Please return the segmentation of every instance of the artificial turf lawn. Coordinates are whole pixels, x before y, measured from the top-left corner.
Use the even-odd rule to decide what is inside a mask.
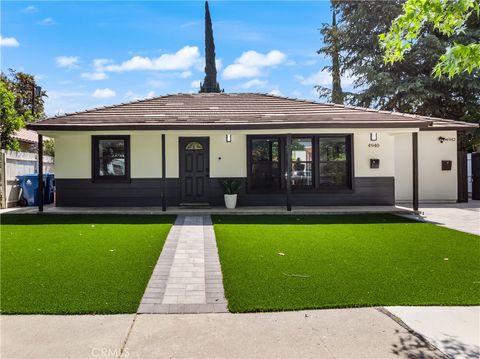
[[[1,215],[1,313],[38,313],[61,314],[88,313],[132,313],[136,311],[146,286],[175,217],[166,216],[105,215]]]
[[[214,225],[222,268],[224,285],[229,308],[232,312],[244,312],[389,305],[480,305],[480,237],[436,226],[432,224],[416,222],[392,215],[324,215],[320,216],[214,216]]]

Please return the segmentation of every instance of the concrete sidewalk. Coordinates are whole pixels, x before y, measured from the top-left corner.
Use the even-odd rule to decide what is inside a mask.
[[[388,311],[397,317],[409,327],[433,344],[443,352],[456,359],[463,359],[480,358],[480,306],[454,307],[439,306],[431,307],[403,307],[385,307]]]
[[[125,358],[324,358],[444,358],[442,353],[411,333],[388,316],[374,308],[361,308],[270,313],[240,314],[219,313],[203,314],[163,315],[159,314],[76,316],[1,316],[1,358],[112,358],[121,355]]]

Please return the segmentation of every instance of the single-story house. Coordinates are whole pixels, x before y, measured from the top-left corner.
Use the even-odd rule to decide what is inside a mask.
[[[37,131],[30,130],[23,128],[14,133],[13,137],[18,141],[20,149],[20,152],[37,152],[38,140],[38,136],[36,132]]]
[[[47,118],[29,125],[30,129],[38,131],[39,135],[54,138],[56,147],[56,206],[171,206],[199,204],[223,205],[222,179],[235,178],[243,183],[238,200],[238,206],[389,205],[404,201],[457,201],[457,131],[473,130],[477,126],[465,122],[308,101],[254,93],[209,93],[205,94],[175,94]]]

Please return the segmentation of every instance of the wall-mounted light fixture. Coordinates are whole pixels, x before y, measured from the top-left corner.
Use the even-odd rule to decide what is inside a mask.
[[[232,135],[230,134],[226,134],[226,142],[228,143],[232,142]]]
[[[370,141],[377,141],[378,137],[378,136],[377,132],[371,132],[370,135]]]

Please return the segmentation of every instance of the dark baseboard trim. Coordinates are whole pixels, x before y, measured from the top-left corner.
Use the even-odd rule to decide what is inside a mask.
[[[146,179],[133,179],[127,183],[96,183],[88,179],[56,179],[56,205],[63,207],[146,207],[162,206],[162,178],[148,178]],[[394,205],[395,201],[394,192],[394,177],[355,177],[354,182],[354,190],[342,191],[299,193],[292,192],[292,206],[343,206]],[[246,178],[236,178],[244,184],[238,196],[238,206],[286,206],[286,193],[249,193],[245,191]],[[165,198],[167,206],[178,206],[181,202],[181,193],[180,178],[167,178],[165,185]],[[224,206],[224,201],[222,188],[220,182],[225,178],[210,178],[208,182],[208,197],[210,206]]]

